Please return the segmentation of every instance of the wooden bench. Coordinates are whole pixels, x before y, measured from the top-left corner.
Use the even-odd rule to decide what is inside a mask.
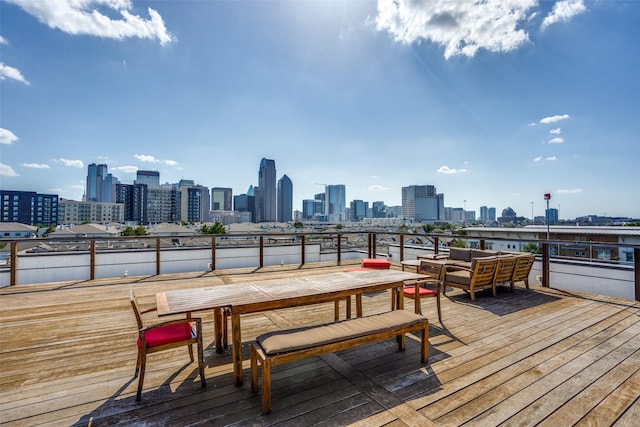
[[[426,363],[428,359],[428,319],[418,314],[404,310],[395,310],[389,312],[326,324],[288,330],[282,330],[261,335],[250,344],[251,362],[251,392],[258,392],[258,363],[262,364],[262,413],[269,413],[271,409],[271,371],[272,367],[353,347],[398,336],[399,350],[405,350],[405,334],[417,330],[421,330],[421,362]]]

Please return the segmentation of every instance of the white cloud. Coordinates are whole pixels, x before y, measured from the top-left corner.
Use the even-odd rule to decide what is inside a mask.
[[[564,115],[557,115],[546,117],[540,120],[540,123],[545,124],[554,123],[563,120],[569,119],[571,117],[567,114],[562,114]]]
[[[2,128],[0,128],[0,144],[2,144],[9,145],[18,140],[18,138],[14,133],[9,130]]]
[[[36,169],[48,169],[50,168],[49,165],[45,164],[31,163],[23,163],[20,165],[27,168]]]
[[[552,134],[561,134],[561,128],[556,128],[549,131]]]
[[[84,166],[82,160],[72,160],[62,158],[54,160],[55,162],[63,164],[63,165],[68,167],[83,168]]]
[[[149,39],[157,39],[162,46],[172,41],[173,37],[168,31],[160,14],[153,9],[148,8],[149,20],[131,13],[134,3],[128,0],[5,0],[17,5],[46,25],[72,35],[88,35],[121,40],[127,38],[135,37]],[[119,12],[121,19],[113,19],[108,15],[113,15]]]
[[[137,154],[133,156],[135,157],[135,158],[143,162],[155,163],[159,163],[161,161],[151,155],[141,155]]]
[[[534,122],[532,122],[527,125],[531,127],[532,127],[536,125],[536,123]]]
[[[0,163],[0,176],[13,177],[19,176],[19,175],[11,166]]]
[[[399,42],[407,44],[427,40],[445,47],[444,57],[448,59],[453,56],[459,55],[473,57],[479,48],[494,52],[506,52],[514,50],[529,40],[527,32],[518,27],[526,22],[529,16],[529,9],[538,5],[536,0],[507,1],[501,0],[489,0],[478,2],[440,0],[424,1],[397,0],[379,0],[376,26],[378,30],[387,31]]]
[[[564,142],[564,138],[560,137],[557,137],[552,139],[548,141],[547,140],[547,144],[560,144]]]
[[[372,185],[368,187],[368,190],[376,192],[388,191],[391,188],[378,185]]]
[[[541,29],[544,30],[549,26],[556,23],[569,21],[570,19],[579,14],[586,12],[587,10],[582,0],[562,0],[555,3],[552,10],[544,19],[541,25]]]
[[[548,161],[553,161],[557,160],[557,157],[555,156],[551,156],[544,159]]]
[[[453,174],[462,173],[466,172],[466,169],[452,169],[445,165],[446,166],[441,166],[437,171],[437,172],[445,174]]]
[[[8,42],[4,37],[0,35],[0,44],[7,45],[8,43]]]
[[[3,64],[5,63],[0,63],[0,80],[4,80],[7,78],[19,81],[27,85],[31,85],[24,77],[19,70],[13,67]]]
[[[121,172],[128,173],[135,173],[138,171],[138,167],[134,166],[122,166],[113,168],[114,169]]]
[[[140,161],[144,162],[153,163],[163,163],[169,166],[177,166],[178,162],[171,160],[163,160],[159,159],[152,155],[143,155],[137,154],[133,156]]]
[[[541,156],[539,156],[533,159],[534,162],[538,162],[542,160],[544,158]]]
[[[582,191],[584,190],[580,188],[576,188],[574,189],[558,189],[557,192],[559,194],[576,194],[584,192]]]

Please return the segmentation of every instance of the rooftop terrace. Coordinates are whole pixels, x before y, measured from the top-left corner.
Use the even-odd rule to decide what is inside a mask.
[[[443,324],[438,323],[434,299],[423,300],[423,312],[431,319],[429,364],[419,364],[419,338],[407,339],[407,351],[400,353],[393,339],[282,366],[273,371],[273,412],[265,416],[260,411],[260,396],[250,392],[247,342],[262,332],[333,320],[333,303],[243,316],[244,386],[233,385],[230,351],[218,355],[213,348],[213,313],[198,313],[203,319],[207,388],[201,389],[195,363],[190,363],[185,348],[150,355],[142,402],[135,403],[136,326],[127,295],[133,286],[144,309],[155,304],[155,292],[296,275],[312,275],[346,268],[317,263],[300,266],[284,266],[191,273],[12,286],[0,289],[0,423],[7,426],[30,425],[285,425],[440,426],[461,425],[633,425],[640,417],[640,302],[532,286],[530,290],[518,286],[513,294],[504,286],[495,298],[481,292],[473,304],[463,291],[451,291],[442,301]],[[389,306],[389,292],[363,297],[365,315],[385,311]]]

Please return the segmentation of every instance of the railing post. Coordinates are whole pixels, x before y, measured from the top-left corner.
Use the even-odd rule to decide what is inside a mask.
[[[400,234],[400,261],[401,263],[404,259],[404,234]]]
[[[212,235],[211,246],[211,271],[217,270],[216,269],[216,248],[217,240],[216,235]]]
[[[261,269],[264,265],[264,242],[263,235],[260,235],[259,238],[259,266]]]
[[[367,248],[368,250],[367,258],[372,258],[372,239],[371,241],[372,233],[370,232],[368,232]]]
[[[377,240],[376,233],[372,233],[372,254],[371,258],[376,258],[377,252]]]
[[[90,241],[90,280],[95,280],[96,257],[96,243],[95,239],[94,239]]]
[[[636,301],[640,301],[640,248],[634,248],[634,261],[635,283],[635,299]]]
[[[341,238],[342,236],[339,232],[337,235],[337,265],[340,266],[341,264]]]
[[[305,263],[305,237],[304,233],[301,237],[301,265],[304,265]]]
[[[480,243],[480,250],[485,250],[486,248],[486,241],[483,239],[481,239],[479,243]]]
[[[17,254],[18,242],[14,241],[15,242],[11,242],[10,253],[10,268],[11,266],[10,273],[10,285],[13,286],[17,284],[17,277],[18,259]]]
[[[436,237],[434,237],[434,253],[436,256],[439,252],[439,239],[436,235]]]
[[[160,275],[161,270],[160,265],[161,260],[160,253],[160,240],[158,237],[156,240],[156,275]]]
[[[545,287],[550,287],[550,280],[549,282],[550,270],[549,266],[550,264],[550,258],[549,254],[550,246],[548,243],[543,243],[542,246],[542,285]]]

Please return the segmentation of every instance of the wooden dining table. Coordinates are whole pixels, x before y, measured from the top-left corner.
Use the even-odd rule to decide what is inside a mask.
[[[216,348],[221,349],[222,327],[228,327],[222,324],[222,309],[230,311],[232,328],[232,355],[235,385],[243,385],[242,354],[242,343],[240,315],[245,314],[343,300],[355,296],[358,317],[362,316],[362,297],[364,293],[381,291],[390,289],[394,292],[398,292],[406,281],[416,282],[425,276],[417,273],[392,270],[360,270],[354,271],[345,271],[258,281],[251,281],[197,288],[161,292],[156,294],[157,309],[159,316],[189,313],[206,310],[214,310],[214,317],[216,336]],[[402,305],[402,297],[393,299]]]

